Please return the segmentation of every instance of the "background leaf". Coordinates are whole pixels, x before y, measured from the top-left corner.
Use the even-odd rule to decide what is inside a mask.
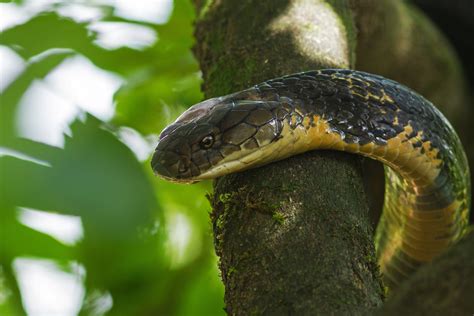
[[[118,15],[114,6],[91,2],[76,4],[66,1],[57,1],[23,23],[8,28],[1,33],[0,44],[13,50],[24,60],[26,67],[2,92],[0,111],[0,295],[0,314],[17,315],[25,314],[13,262],[22,258],[52,259],[64,271],[71,273],[70,264],[75,262],[85,269],[84,285],[86,294],[81,314],[90,315],[103,314],[109,307],[102,307],[104,298],[111,296],[111,309],[107,313],[114,315],[223,315],[223,287],[219,278],[208,216],[209,205],[204,195],[210,190],[209,182],[185,187],[154,178],[148,160],[140,162],[119,135],[122,127],[132,128],[137,137],[144,140],[155,139],[160,130],[186,108],[202,99],[199,68],[191,52],[194,12],[190,1],[175,1],[173,11],[168,22],[164,24],[129,19]],[[63,149],[21,137],[17,135],[18,106],[33,83],[45,79],[53,70],[62,68],[64,60],[78,55],[86,57],[97,67],[120,75],[125,83],[115,94],[116,112],[111,122],[104,122],[83,112],[68,128]],[[126,23],[148,27],[157,34],[158,41],[142,48],[121,47],[110,49],[100,46],[96,39],[101,35],[92,29],[96,21]],[[83,238],[73,244],[67,244],[22,222],[20,216],[24,207],[36,210],[43,214],[58,214],[79,216],[82,224]],[[100,11],[102,17],[81,22],[63,16],[61,12],[73,4]],[[29,2],[15,1],[19,8],[27,8]],[[154,142],[147,145],[150,152],[155,146]]]

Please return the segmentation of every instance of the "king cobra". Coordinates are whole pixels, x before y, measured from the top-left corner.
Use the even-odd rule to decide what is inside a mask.
[[[383,213],[377,228],[375,240],[378,260],[386,285],[393,288],[415,271],[419,266],[431,260],[459,239],[467,229],[470,204],[470,181],[467,160],[458,136],[446,118],[428,101],[412,90],[394,81],[375,75],[358,71],[338,69],[328,69],[298,73],[267,81],[240,92],[204,101],[189,108],[177,120],[162,131],[152,162],[152,168],[156,174],[170,181],[189,183],[218,177],[266,164],[308,151],[320,149],[335,150],[362,155],[384,163],[386,183]]]

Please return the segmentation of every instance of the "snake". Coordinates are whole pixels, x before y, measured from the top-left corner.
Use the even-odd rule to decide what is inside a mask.
[[[385,189],[383,211],[376,230],[375,243],[378,263],[386,287],[393,289],[425,263],[429,262],[456,242],[467,230],[470,205],[470,179],[468,163],[461,143],[451,124],[432,103],[406,86],[378,75],[347,69],[323,69],[303,72],[269,80],[239,92],[206,100],[191,107],[161,132],[151,163],[154,173],[167,180],[182,183],[191,183],[208,179],[213,179],[263,165],[312,150],[335,150],[365,156],[384,163]]]

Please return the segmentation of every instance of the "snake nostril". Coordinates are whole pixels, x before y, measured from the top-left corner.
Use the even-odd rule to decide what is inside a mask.
[[[178,172],[180,173],[184,173],[188,171],[189,169],[189,164],[187,164],[182,158],[180,161],[179,159],[178,168]]]
[[[166,166],[158,160],[152,159],[152,168],[155,174],[156,175],[160,175],[166,177],[171,177],[172,175]],[[155,157],[156,156],[152,157],[155,158]]]
[[[152,158],[151,163],[152,168],[155,174],[160,175],[167,177],[173,177],[173,166],[179,158],[178,155],[168,151],[156,150]]]

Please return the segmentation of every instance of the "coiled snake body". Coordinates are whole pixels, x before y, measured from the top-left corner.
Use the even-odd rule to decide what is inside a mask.
[[[410,274],[420,265],[431,260],[459,238],[467,227],[470,202],[469,170],[465,155],[457,135],[447,120],[430,102],[403,85],[379,76],[357,71],[337,69],[329,69],[301,73],[270,80],[243,91],[226,96],[207,100],[191,107],[162,132],[151,164],[155,173],[171,181],[192,182],[219,177],[231,173],[262,165],[310,150],[321,149],[339,150],[362,155],[381,161],[385,165],[386,185],[383,215],[377,228],[376,245],[379,263],[387,285],[393,287]]]

